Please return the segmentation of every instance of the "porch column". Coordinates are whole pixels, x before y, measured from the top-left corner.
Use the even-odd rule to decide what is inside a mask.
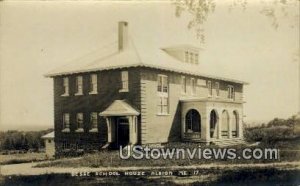
[[[232,138],[232,119],[233,117],[231,113],[233,112],[230,112],[229,114],[229,118],[228,121],[229,119],[228,130],[228,138]]]
[[[181,139],[183,140],[184,139],[185,129],[185,115],[183,115],[181,119]]]
[[[239,117],[238,129],[237,133],[238,131],[238,136],[236,137],[243,138],[243,129],[244,131],[243,126],[243,121],[242,117],[243,116]]]
[[[137,130],[138,132],[137,127],[138,122],[137,120],[137,116],[133,116],[131,117],[132,119],[132,131],[130,131],[131,136],[131,140],[132,144],[136,144],[137,142],[137,132],[138,134]]]
[[[129,144],[132,144],[133,134],[132,136],[133,130],[133,125],[132,116],[127,116],[126,118],[128,119],[129,127]]]
[[[111,118],[109,117],[104,118],[106,119],[107,129],[107,142],[110,143],[112,142],[112,131],[111,133],[112,129]]]
[[[210,128],[209,117],[208,117],[205,115],[204,114],[202,118],[201,116],[201,121],[202,125],[200,126],[202,127],[201,130],[201,139],[202,139],[207,142],[210,142]]]
[[[219,116],[218,118],[218,132],[217,130],[218,133],[217,138],[220,139],[222,138],[222,118],[221,120]]]

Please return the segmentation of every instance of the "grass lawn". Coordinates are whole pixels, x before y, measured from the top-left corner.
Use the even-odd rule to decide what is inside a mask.
[[[80,158],[76,159],[71,159],[65,158],[56,160],[51,162],[43,163],[38,164],[37,167],[47,167],[51,166],[60,167],[131,167],[172,166],[198,165],[202,164],[215,163],[226,163],[230,164],[234,163],[238,164],[243,163],[265,163],[285,161],[300,161],[300,139],[293,139],[289,141],[285,140],[269,145],[262,143],[258,146],[250,148],[276,148],[280,149],[280,160],[261,159],[259,160],[252,159],[248,160],[244,159],[239,159],[237,158],[233,160],[229,159],[211,159],[209,160],[196,158],[192,159],[189,159],[187,154],[185,155],[186,159],[165,159],[161,158],[157,159],[142,159],[138,160],[131,158],[124,160],[120,158],[118,150],[112,151],[101,151],[94,154],[88,154],[84,155]],[[190,149],[199,147],[199,144],[193,143],[171,143],[166,145],[166,147],[181,148],[190,148]],[[247,147],[245,146],[236,146],[233,148],[237,149],[238,155],[241,155],[241,150]],[[200,148],[215,148],[217,147],[211,146],[204,146]]]
[[[16,154],[4,155],[0,155],[0,165],[9,164],[23,163],[35,161],[41,161],[46,159],[46,154],[44,153],[26,153],[22,154]]]

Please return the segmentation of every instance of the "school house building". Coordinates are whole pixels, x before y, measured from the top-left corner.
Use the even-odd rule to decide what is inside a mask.
[[[128,22],[118,22],[117,38],[116,42],[106,47],[102,55],[96,58],[84,57],[75,62],[53,71],[45,75],[54,79],[54,110],[55,148],[57,154],[73,151],[91,151],[105,148],[138,144],[155,144],[173,141],[185,141],[209,144],[238,143],[242,142],[243,136],[243,87],[246,83],[242,81],[207,75],[200,72],[199,57],[199,48],[186,44],[167,47],[156,46],[149,49],[136,45],[135,41],[128,30]]]

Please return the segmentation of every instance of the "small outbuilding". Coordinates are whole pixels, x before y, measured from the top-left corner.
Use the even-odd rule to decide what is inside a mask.
[[[46,154],[49,158],[53,158],[55,154],[55,149],[54,136],[55,136],[54,132],[55,131],[51,132],[43,136],[42,135],[42,139],[44,139],[45,145],[45,150]]]

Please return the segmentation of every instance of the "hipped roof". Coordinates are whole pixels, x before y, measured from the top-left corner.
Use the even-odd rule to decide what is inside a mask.
[[[157,46],[152,43],[146,43],[142,41],[135,38],[129,36],[129,41],[127,46],[123,50],[119,51],[118,48],[118,43],[116,40],[110,44],[106,46],[100,50],[73,61],[66,65],[56,69],[50,72],[45,75],[47,77],[51,77],[81,73],[124,68],[133,67],[146,67],[176,72],[180,73],[193,75],[215,79],[233,82],[243,84],[249,84],[243,81],[222,77],[215,76],[204,73],[200,71],[200,65],[185,63],[179,60],[165,52],[166,47],[161,47]],[[188,45],[178,45],[192,48],[196,48],[196,47]]]

